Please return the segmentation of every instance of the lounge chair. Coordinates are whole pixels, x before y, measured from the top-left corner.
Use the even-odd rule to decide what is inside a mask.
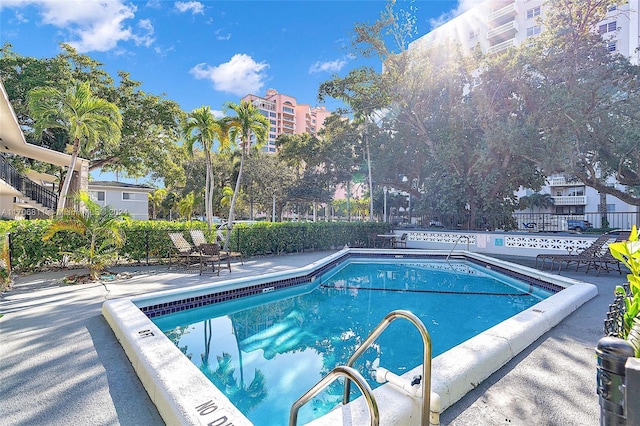
[[[169,236],[173,244],[168,253],[169,261],[169,269],[172,265],[174,256],[176,256],[176,266],[183,262],[187,268],[191,265],[197,262],[200,262],[200,256],[199,251],[190,244],[185,238],[182,233],[169,233]]]
[[[608,272],[610,271],[609,265],[616,266],[619,274],[622,274],[621,266],[621,262],[611,254],[612,253],[608,250],[596,256],[596,257],[587,267],[587,273],[592,267],[598,270],[597,274],[599,277],[600,271],[604,269]],[[630,235],[630,231],[619,231],[616,238],[615,242],[627,241]]]
[[[196,247],[200,247],[203,244],[207,244],[208,242],[202,230],[190,230],[191,239]],[[243,260],[243,256],[241,252],[225,251],[221,249],[221,254],[229,257],[230,258],[239,258],[242,264],[244,264]],[[218,233],[216,239],[218,239],[219,237]],[[217,240],[216,243],[220,243]]]
[[[211,263],[212,268],[212,272],[216,272],[219,277],[221,266],[221,261],[226,259],[226,266],[230,273],[231,272],[230,257],[220,251],[220,246],[216,243],[211,244],[207,243],[203,243],[199,245],[200,263],[200,276],[208,264]],[[217,262],[217,270],[215,265]]]
[[[207,244],[208,242],[202,230],[192,230],[194,229],[190,230],[190,235],[193,242],[195,246],[199,248],[202,244]]]
[[[611,238],[611,234],[606,233],[600,236],[588,247],[579,253],[571,254],[540,254],[536,256],[536,268],[539,260],[542,260],[542,264],[541,269],[544,269],[545,260],[550,258],[551,262],[550,271],[553,271],[555,263],[558,262],[559,266],[558,273],[561,271],[563,262],[568,267],[570,263],[575,262],[576,264],[576,272],[583,263],[587,265],[596,260],[604,246]]]

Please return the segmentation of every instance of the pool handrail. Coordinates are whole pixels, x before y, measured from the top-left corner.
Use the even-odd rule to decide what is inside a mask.
[[[383,320],[376,326],[370,334],[349,359],[346,366],[351,368],[355,362],[374,342],[393,321],[399,318],[404,318],[414,324],[420,333],[422,338],[424,347],[423,354],[422,395],[421,426],[429,426],[429,424],[439,424],[439,412],[434,414],[434,421],[431,423],[431,409],[430,405],[431,391],[431,374],[432,350],[431,338],[426,328],[423,323],[416,315],[409,311],[405,310],[394,310],[385,316]],[[343,404],[348,404],[350,397],[350,381],[345,379],[345,384],[343,400]]]
[[[371,387],[357,370],[351,367],[338,365],[309,390],[297,400],[293,404],[290,410],[289,426],[296,426],[298,413],[299,409],[317,395],[329,385],[341,376],[345,376],[345,383],[349,383],[354,380],[365,398],[369,408],[370,418],[370,426],[379,426],[379,412],[377,403],[372,393]]]

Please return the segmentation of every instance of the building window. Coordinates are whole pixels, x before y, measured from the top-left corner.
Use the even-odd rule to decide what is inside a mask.
[[[274,112],[270,112],[269,115],[271,117],[276,117],[276,113]]]
[[[122,200],[131,201],[143,201],[148,199],[148,195],[145,193],[126,192],[122,192]]]
[[[533,8],[526,11],[526,18],[529,19],[533,18],[540,15],[541,11],[541,7],[539,6],[534,8]]]
[[[609,7],[608,5],[607,11],[610,12],[617,10],[617,5],[610,5]]]
[[[604,34],[609,32],[613,32],[617,31],[617,21],[614,21],[609,23],[603,24],[598,27],[598,33],[600,34]]]
[[[477,30],[473,30],[469,32],[469,40],[472,40],[478,37],[479,35],[479,31]]]
[[[606,47],[609,52],[615,52],[617,49],[617,42],[615,41],[611,41],[613,42],[608,42]]]
[[[536,35],[540,34],[541,30],[541,26],[539,25],[534,25],[536,26],[528,27],[526,33],[527,37],[535,36]]]
[[[95,201],[105,201],[105,191],[91,191],[91,199]]]

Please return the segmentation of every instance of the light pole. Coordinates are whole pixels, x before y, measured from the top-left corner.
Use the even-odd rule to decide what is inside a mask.
[[[276,220],[276,192],[277,191],[273,190],[272,195],[272,222],[275,222]]]
[[[383,209],[383,213],[384,221],[386,224],[387,220],[387,195],[388,189],[385,185],[383,188],[384,200]]]

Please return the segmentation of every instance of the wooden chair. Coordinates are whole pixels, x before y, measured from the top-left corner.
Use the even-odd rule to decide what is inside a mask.
[[[219,277],[221,265],[221,261],[225,259],[227,268],[231,273],[230,257],[220,251],[220,246],[216,243],[211,244],[209,243],[204,243],[199,246],[200,260],[200,276],[203,273],[209,263],[210,263],[212,268],[212,272],[216,272]],[[217,261],[217,270],[215,265]]]
[[[169,236],[173,244],[168,253],[169,261],[169,269],[172,267],[174,255],[176,258],[175,266],[177,266],[184,262],[186,268],[200,261],[200,254],[185,238],[182,233],[169,233]]]

